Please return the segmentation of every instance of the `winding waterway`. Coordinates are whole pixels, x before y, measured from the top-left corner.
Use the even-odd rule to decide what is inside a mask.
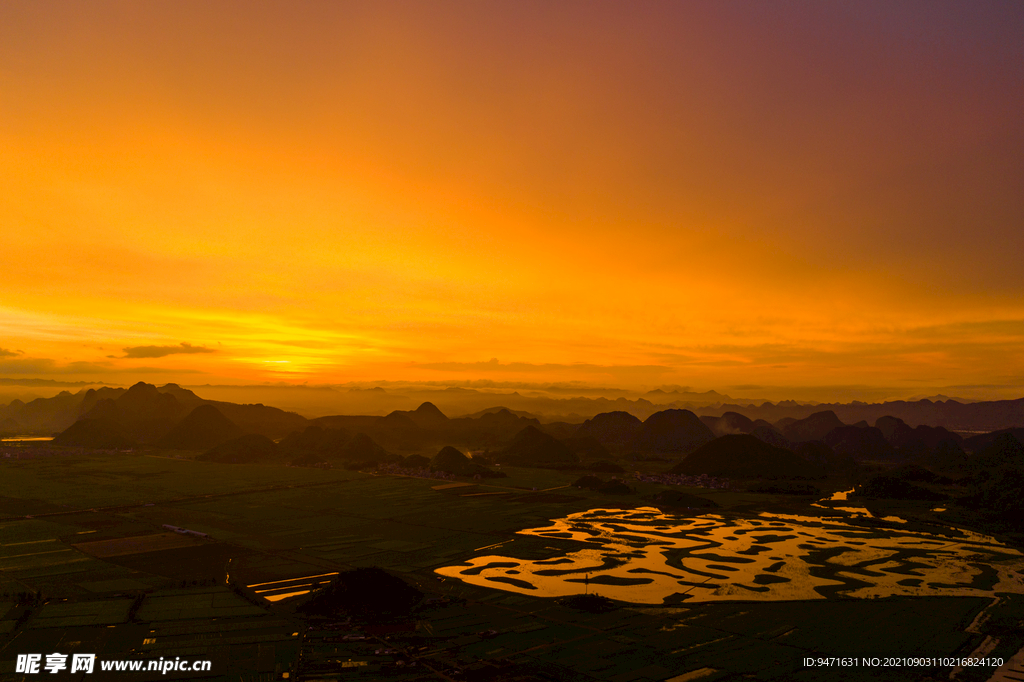
[[[985,535],[953,530],[951,535],[935,534],[900,527],[899,521],[879,527],[866,526],[849,517],[817,517],[763,513],[752,518],[710,514],[687,517],[666,514],[655,508],[644,507],[635,509],[594,509],[553,520],[550,526],[519,531],[521,535],[581,542],[589,546],[548,559],[532,560],[492,554],[474,557],[465,563],[435,570],[441,575],[484,586],[538,596],[567,596],[587,590],[625,602],[659,604],[668,601],[777,600],[819,599],[839,596],[865,598],[901,595],[988,596],[998,592],[1024,592],[1024,554]]]

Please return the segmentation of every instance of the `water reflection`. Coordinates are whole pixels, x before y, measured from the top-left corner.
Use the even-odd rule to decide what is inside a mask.
[[[839,519],[763,513],[754,518],[734,518],[713,514],[684,518],[664,514],[654,507],[629,510],[595,509],[554,520],[551,526],[520,531],[522,535],[573,540],[592,546],[549,559],[530,560],[494,555],[474,557],[465,564],[437,569],[436,573],[479,585],[539,596],[565,596],[584,592],[585,585],[605,596],[627,602],[657,604],[670,597],[692,601],[817,599],[837,596],[866,598],[899,595],[979,596],[1001,591],[1024,592],[1024,555],[982,534],[965,533],[955,538],[896,528],[863,527]]]
[[[867,508],[861,507],[837,506],[826,503],[843,502],[848,501],[848,495],[854,493],[854,489],[842,491],[835,491],[829,498],[825,498],[811,505],[817,508],[840,511],[855,517],[874,518],[874,515]],[[884,520],[901,523],[905,523],[906,521],[898,517],[891,516],[883,517]]]
[[[337,571],[323,574],[317,574],[258,583],[248,584],[247,587],[268,601],[275,602],[297,596],[307,594],[313,590],[322,588],[330,583],[334,576],[339,575]]]

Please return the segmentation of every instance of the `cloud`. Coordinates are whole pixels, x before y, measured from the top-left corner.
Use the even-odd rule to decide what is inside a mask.
[[[0,372],[11,374],[49,374],[56,372],[56,363],[50,359],[20,358],[13,359],[0,359]]]
[[[410,363],[410,367],[416,368],[458,372],[475,372],[486,371],[524,373],[529,372],[542,372],[565,371],[609,373],[634,371],[658,373],[670,372],[672,368],[661,365],[601,365],[585,363],[564,364],[556,363],[546,363],[540,364],[521,362],[500,363],[496,358],[486,362],[446,362],[424,363]]]
[[[194,346],[184,342],[177,346],[147,346],[129,347],[122,349],[125,353],[124,358],[159,358],[174,354],[186,354],[213,353],[217,350],[201,346]]]
[[[138,367],[124,368],[118,371],[118,373],[125,374],[208,374],[205,371],[193,369],[177,369],[153,367],[144,366]]]
[[[46,387],[78,387],[87,386],[106,385],[105,382],[91,381],[65,381],[34,378],[20,378],[16,379],[8,378],[0,378],[0,386]]]
[[[107,372],[111,369],[108,364],[77,361],[63,364],[59,364],[51,358],[36,358],[18,357],[11,359],[0,358],[0,373],[20,375],[27,374],[41,374],[45,375],[62,374],[94,374]]]
[[[15,357],[23,353],[19,351],[13,351],[2,348],[0,348],[0,358],[7,357]]]

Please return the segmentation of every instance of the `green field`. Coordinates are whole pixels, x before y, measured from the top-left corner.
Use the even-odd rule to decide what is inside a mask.
[[[985,640],[985,630],[966,629],[991,600],[967,597],[698,604],[641,607],[626,604],[603,615],[576,611],[554,601],[439,579],[433,569],[499,550],[523,558],[544,559],[578,548],[575,541],[515,534],[586,509],[641,505],[662,486],[636,482],[637,495],[610,496],[567,487],[580,473],[506,467],[509,478],[435,491],[440,481],[331,470],[228,465],[127,454],[7,461],[0,465],[0,579],[6,594],[33,593],[30,604],[9,596],[0,625],[0,666],[8,666],[16,653],[51,650],[61,642],[78,642],[109,654],[134,650],[139,655],[213,655],[225,679],[265,680],[291,668],[300,649],[310,661],[357,660],[386,679],[442,679],[397,673],[392,654],[377,654],[383,641],[339,641],[336,635],[309,632],[285,603],[270,605],[232,591],[227,581],[240,587],[367,566],[388,568],[429,595],[457,600],[418,612],[414,633],[393,637],[391,647],[404,642],[438,666],[515,665],[541,680],[664,680],[702,670],[703,679],[831,680],[836,679],[921,679],[929,675],[948,679],[949,671],[815,670],[801,667],[806,655],[967,655]],[[77,551],[72,545],[148,536],[166,532],[165,523],[208,535],[187,546],[98,557]],[[807,510],[807,499],[726,491],[687,490],[717,501],[729,513],[757,510],[797,513]],[[990,655],[1010,656],[1023,643],[1018,635],[1003,633]],[[979,670],[968,670],[956,680],[985,679]],[[148,547],[147,543],[122,541],[125,547]]]

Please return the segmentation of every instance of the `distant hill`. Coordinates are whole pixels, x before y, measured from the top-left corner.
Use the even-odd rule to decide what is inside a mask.
[[[136,444],[120,424],[110,419],[109,418],[88,418],[77,421],[52,440],[55,445],[70,446],[99,449],[123,449],[132,447]]]
[[[621,411],[615,411],[599,414],[585,421],[573,435],[577,437],[591,437],[603,444],[615,446],[622,446],[636,438],[643,426],[643,422],[638,418],[627,412]]]
[[[322,426],[333,428],[344,428],[365,433],[385,447],[396,452],[421,451],[455,443],[465,448],[486,449],[502,447],[527,425],[540,426],[539,420],[518,415],[504,408],[498,408],[481,412],[478,416],[449,419],[431,403],[424,403],[415,411],[394,411],[383,417],[363,416],[334,416],[317,418],[313,423]]]
[[[293,432],[281,440],[278,444],[283,454],[295,456],[308,452],[330,453],[341,450],[351,439],[354,433],[346,429],[325,428],[318,425],[311,425],[300,431]],[[331,459],[337,455],[331,454]]]
[[[749,433],[760,440],[776,447],[787,449],[793,449],[793,444],[788,440],[776,429],[773,426],[762,420],[757,420],[753,422],[754,429]]]
[[[215,407],[209,404],[200,404],[156,442],[159,447],[174,449],[205,451],[219,444],[243,435],[242,430],[227,418]]]
[[[687,453],[714,439],[714,433],[694,413],[688,410],[669,409],[653,414],[644,421],[640,430],[630,444],[636,450],[643,452],[678,453]]]
[[[421,452],[452,444],[465,449],[501,449],[527,425],[533,425],[560,440],[590,435],[616,456],[630,451],[679,453],[696,444],[671,444],[651,433],[658,420],[649,419],[662,412],[696,410],[713,437],[727,433],[751,433],[766,442],[781,447],[828,434],[799,432],[814,415],[832,413],[842,423],[865,428],[883,418],[892,422],[886,438],[896,451],[893,460],[922,462],[933,454],[941,441],[955,440],[968,452],[978,452],[993,436],[986,434],[971,436],[969,445],[953,430],[1024,429],[1024,400],[975,402],[966,404],[953,399],[840,404],[806,405],[791,401],[753,405],[678,402],[689,393],[658,390],[649,395],[659,398],[657,405],[643,398],[536,398],[515,393],[496,394],[469,389],[419,390],[415,395],[429,397],[413,410],[393,412],[390,417],[337,415],[310,421],[300,415],[263,404],[242,404],[209,400],[174,383],[158,387],[140,382],[128,389],[104,387],[23,402],[17,399],[0,408],[0,423],[22,433],[47,435],[61,432],[83,417],[116,421],[130,440],[149,445],[159,443],[184,417],[201,404],[212,405],[244,433],[260,433],[275,440],[313,424],[365,433],[390,452]],[[371,398],[392,394],[379,390],[353,390],[347,404],[378,406]],[[444,415],[456,405],[475,405],[478,413],[451,420]],[[566,414],[562,422],[541,423],[533,414]],[[501,400],[508,408],[488,407],[487,400]],[[396,407],[407,408],[413,398],[404,396]],[[209,390],[223,396],[227,387],[209,386]],[[551,392],[571,395],[572,389],[559,387]],[[471,403],[451,402],[457,396],[467,396]],[[594,414],[586,420],[580,414]]]
[[[504,411],[515,416],[531,420],[535,420],[539,423],[537,415],[524,411],[510,409],[504,406],[497,406],[476,412],[472,414],[464,415],[460,418],[467,419],[478,419],[486,415]]]
[[[465,418],[451,420],[451,428],[448,432],[449,436],[456,436],[470,442],[474,442],[484,446],[506,442],[528,426],[532,426],[539,429],[541,425],[537,419],[502,408],[498,410],[485,413],[475,419]]]
[[[395,415],[403,415],[409,418],[412,423],[421,428],[432,429],[446,429],[450,420],[432,403],[428,402],[423,402],[416,410],[408,411],[395,411],[390,414]]]
[[[832,410],[825,410],[813,414],[803,419],[795,420],[780,420],[775,426],[788,441],[795,443],[816,440],[823,440],[828,433],[834,429],[845,426]]]
[[[604,480],[592,474],[587,474],[576,479],[571,485],[576,488],[592,490],[596,491],[605,484]]]
[[[392,458],[391,454],[367,435],[362,433],[356,433],[339,453],[341,459],[361,463],[376,463]]]
[[[705,416],[700,418],[712,431],[717,436],[740,433],[750,433],[756,428],[754,421],[739,413],[730,411],[725,413],[721,417]]]
[[[301,598],[295,609],[301,613],[338,618],[345,615],[352,615],[371,620],[408,613],[424,596],[420,591],[394,576],[377,567],[350,570],[341,573],[326,587]]]
[[[183,416],[186,409],[172,394],[160,392],[155,385],[138,382],[116,398],[99,401],[86,416],[105,416],[115,419],[124,425],[150,422],[155,420],[172,419]]]
[[[0,408],[0,418],[11,418],[19,424],[19,432],[50,434],[65,430],[94,405],[96,400],[116,397],[125,392],[125,389],[100,388],[102,389],[90,389],[73,394],[67,391],[62,391],[57,395],[50,398],[39,398],[26,403],[19,400],[14,400],[6,406]]]
[[[327,429],[315,425],[307,427],[303,432],[294,432],[280,442],[279,447],[283,456],[298,464],[308,465],[320,462],[340,461],[356,464],[367,464],[386,461],[394,457],[366,433],[354,433],[346,429]]]
[[[594,437],[585,435],[583,436],[573,436],[563,441],[572,453],[581,461],[608,460],[611,456],[606,447]]]
[[[823,473],[819,467],[803,459],[791,451],[772,446],[748,434],[734,434],[719,437],[700,447],[671,469],[671,473],[690,475],[704,474],[717,477],[738,478],[818,478]]]
[[[187,409],[193,409],[197,406],[211,402],[201,398],[192,391],[181,387],[174,383],[169,383],[156,389],[161,393],[168,394],[174,396],[177,401]]]
[[[479,449],[494,449],[501,448],[526,426],[540,427],[539,420],[518,415],[504,408],[485,411],[474,417],[447,418],[430,403],[425,403],[413,411],[394,411],[383,417],[361,416],[335,416],[318,418],[312,423],[333,428],[344,428],[365,433],[386,448],[396,452],[413,452],[442,447],[454,443],[464,448]]]
[[[899,459],[905,460],[923,457],[929,452],[935,449],[940,443],[951,441],[960,444],[964,441],[961,436],[941,427],[922,425],[912,428],[901,419],[890,416],[884,416],[876,420],[876,426],[883,434],[887,440],[897,451]]]
[[[894,449],[884,436],[881,430],[875,427],[841,426],[829,431],[822,440],[832,448],[834,452],[852,457],[859,460],[887,460],[892,458]]]
[[[160,393],[154,385],[139,382],[115,398],[99,399],[92,408],[82,416],[86,419],[105,419],[117,423],[132,440],[142,443],[152,443],[171,429],[175,423],[185,416],[186,410],[173,395]]]
[[[219,413],[239,429],[235,434],[260,433],[272,438],[279,438],[308,424],[307,420],[299,415],[263,405],[243,405],[203,400],[192,392],[173,383],[160,387],[140,382],[127,389],[102,388],[85,390],[73,395],[66,392],[52,398],[14,406],[22,426],[30,432],[53,425],[63,431],[80,419],[100,419],[117,423],[126,437],[134,443],[161,444],[166,437],[165,447],[179,447],[182,439],[189,440],[180,430],[171,435],[182,420],[197,408],[204,405],[215,407]],[[198,432],[205,428],[214,428],[213,424],[186,423],[182,428]],[[207,444],[200,439],[191,449],[204,449]],[[10,404],[6,410],[0,409],[0,419],[4,411],[10,411]],[[208,418],[213,420],[212,413],[206,412]]]
[[[1024,442],[1024,426],[1016,428],[1010,428],[998,430],[983,434],[973,435],[963,440],[963,447],[970,452],[979,452],[989,445],[1002,434],[1009,433],[1013,435],[1018,441]]]
[[[829,445],[821,441],[807,441],[794,447],[793,451],[799,456],[822,470],[826,474],[836,474],[849,475],[858,470],[859,466],[856,460],[850,455],[835,452]]]
[[[304,428],[311,422],[298,414],[273,407],[260,404],[241,404],[213,401],[206,402],[216,407],[222,414],[246,433],[258,433],[272,439],[279,439],[296,430]]]
[[[499,476],[494,471],[474,461],[452,446],[445,446],[430,461],[431,468],[459,476],[473,476],[494,477]]]
[[[541,464],[557,464],[576,463],[577,459],[565,444],[551,436],[541,431],[537,427],[530,425],[520,431],[506,448],[494,453],[494,459],[498,462],[504,464],[522,465]]]
[[[766,402],[756,406],[725,403],[712,407],[698,408],[702,414],[720,415],[729,411],[738,412],[754,420],[763,419],[774,424],[783,419],[800,420],[820,411],[833,411],[843,423],[853,424],[863,420],[873,425],[881,416],[892,416],[901,419],[911,426],[920,425],[941,426],[951,431],[987,431],[1024,426],[1024,398],[1013,400],[982,401],[963,403],[954,399],[944,400],[933,400],[889,401],[881,403],[864,403],[855,401],[851,403],[803,404],[792,401],[784,401],[777,403]]]

